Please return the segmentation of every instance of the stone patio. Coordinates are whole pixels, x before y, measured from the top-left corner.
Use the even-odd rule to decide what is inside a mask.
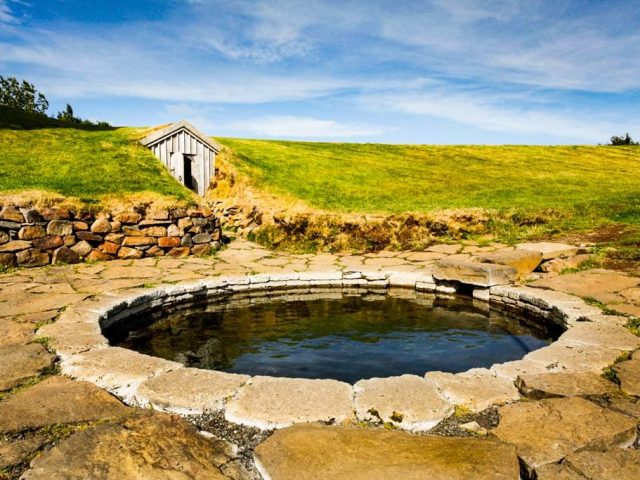
[[[602,314],[570,294],[592,298],[623,313],[640,312],[639,279],[601,270],[562,275],[547,273],[525,287],[490,286],[502,282],[507,269],[483,267],[473,270],[478,295],[505,304],[519,302],[534,314],[545,315],[571,327],[546,358],[542,353],[489,370],[465,374],[428,374],[425,379],[362,381],[353,387],[336,382],[301,385],[299,380],[249,378],[192,369],[105,345],[90,316],[127,298],[130,303],[161,288],[181,288],[176,282],[204,282],[213,286],[219,279],[260,273],[251,282],[265,282],[280,274],[285,286],[307,281],[322,285],[337,281],[356,286],[364,281],[379,289],[392,282],[429,290],[437,288],[431,276],[439,260],[458,262],[462,255],[481,265],[493,253],[494,262],[530,261],[530,255],[514,255],[500,244],[480,248],[475,244],[434,246],[423,252],[382,252],[376,255],[291,255],[270,251],[240,239],[212,258],[159,258],[25,269],[0,276],[0,384],[6,392],[0,403],[0,478],[87,478],[177,478],[258,478],[258,471],[271,478],[318,478],[318,471],[334,471],[334,478],[469,478],[470,461],[478,478],[518,478],[518,456],[528,475],[538,471],[539,478],[552,478],[552,472],[577,478],[597,478],[598,464],[579,456],[581,449],[604,451],[601,464],[627,471],[637,464],[637,428],[640,421],[637,384],[640,373],[637,352],[613,368],[622,388],[599,375],[623,353],[636,351],[640,342],[621,326],[627,319]],[[345,424],[331,427],[304,424],[279,430],[255,450],[258,469],[253,469],[252,454],[197,430],[184,418],[123,405],[106,390],[131,405],[151,406],[172,413],[197,416],[228,406],[224,428],[246,432],[257,426],[267,432],[299,421]],[[416,435],[377,428],[348,426],[360,421],[375,423],[370,410],[375,410],[382,422],[407,430],[427,430],[446,417],[455,421],[454,404],[481,416],[484,408],[502,404],[498,427],[488,425],[489,436],[499,440]],[[555,250],[547,245],[523,249],[551,258]],[[568,257],[578,252],[562,246],[554,253]],[[75,335],[73,343],[58,346],[55,339]],[[70,380],[56,374],[58,369],[88,382]],[[306,407],[289,411],[282,399]],[[118,455],[108,455],[111,445],[121,445]],[[546,433],[532,444],[527,434]],[[359,277],[345,273],[354,270],[369,272]],[[530,268],[508,266],[521,275]],[[490,382],[493,398],[481,390]],[[454,453],[460,462],[442,462]],[[234,288],[241,291],[243,279]]]

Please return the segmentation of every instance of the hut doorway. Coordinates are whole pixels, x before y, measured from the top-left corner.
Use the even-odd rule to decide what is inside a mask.
[[[184,184],[188,189],[194,190],[194,181],[192,171],[192,166],[193,158],[189,155],[182,155],[183,159],[184,171],[183,169],[184,175]]]

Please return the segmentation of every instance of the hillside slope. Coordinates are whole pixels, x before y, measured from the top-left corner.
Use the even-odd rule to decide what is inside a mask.
[[[232,163],[255,182],[257,186],[273,193],[289,195],[302,200],[312,207],[339,212],[395,213],[426,212],[443,209],[478,208],[500,209],[509,208],[572,208],[578,205],[598,204],[609,205],[629,203],[640,199],[640,147],[578,146],[441,146],[325,143],[249,140],[223,138],[218,140],[233,150]]]
[[[0,193],[17,192],[28,190],[42,190],[80,199],[93,204],[106,195],[117,196],[149,193],[155,196],[166,196],[176,199],[192,199],[192,194],[178,183],[147,149],[138,144],[139,133],[137,129],[123,128],[100,131],[90,131],[71,128],[39,128],[33,125],[30,130],[0,128]]]

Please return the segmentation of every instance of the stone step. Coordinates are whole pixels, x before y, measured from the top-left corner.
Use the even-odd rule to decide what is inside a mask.
[[[456,260],[445,259],[437,261],[434,265],[433,276],[436,280],[448,281],[454,281],[481,287],[490,287],[500,285],[504,285],[512,283],[516,280],[518,272],[515,267],[488,263],[477,263],[461,260]]]

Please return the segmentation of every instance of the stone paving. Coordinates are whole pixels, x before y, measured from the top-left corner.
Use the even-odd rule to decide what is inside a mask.
[[[160,359],[145,366],[130,361],[136,353],[114,348],[112,361],[93,359],[94,375],[88,382],[70,380],[58,374],[60,359],[72,359],[74,354],[92,346],[98,333],[81,321],[56,327],[56,320],[81,308],[90,311],[92,302],[113,292],[136,296],[154,287],[221,276],[302,272],[393,271],[400,282],[408,274],[428,275],[438,269],[459,270],[460,261],[499,264],[499,269],[472,268],[472,279],[519,278],[529,284],[517,292],[518,301],[525,302],[533,313],[552,312],[551,304],[561,304],[570,335],[543,356],[534,352],[525,358],[490,370],[480,369],[456,376],[431,372],[417,386],[411,376],[356,383],[356,411],[345,408],[335,427],[312,423],[277,430],[255,453],[258,469],[267,478],[323,478],[318,472],[332,472],[332,478],[518,478],[518,457],[525,473],[544,478],[637,478],[637,428],[640,422],[640,354],[636,338],[619,332],[627,318],[602,314],[597,335],[580,331],[583,315],[597,315],[597,307],[586,307],[568,294],[589,297],[617,311],[631,315],[640,313],[640,279],[615,272],[595,270],[562,275],[553,272],[532,274],[533,257],[555,263],[582,252],[577,247],[549,245],[511,249],[499,244],[436,245],[423,252],[384,252],[361,255],[295,255],[273,252],[240,239],[214,257],[160,258],[23,269],[0,276],[0,389],[5,391],[0,400],[0,478],[180,478],[258,478],[237,447],[198,429],[182,417],[170,414],[197,415],[220,408],[238,388],[257,391],[274,381],[265,402],[290,401],[316,390],[297,390],[282,379],[230,377],[180,367]],[[480,428],[493,439],[447,437],[413,434],[353,425],[359,409],[366,412],[369,403],[388,394],[402,400],[407,416],[400,428],[422,430],[435,424],[425,412],[435,407],[439,417],[460,415],[450,406],[461,398],[467,412],[481,412],[491,404],[506,404],[498,409],[500,423]],[[36,336],[36,331],[57,333],[69,327],[85,342],[74,350],[59,350]],[[230,421],[241,417],[261,396],[239,394],[230,399]],[[168,414],[127,407],[95,384],[126,400],[135,398]],[[273,417],[268,408],[260,428],[284,427],[292,422]],[[609,374],[621,387],[599,375],[623,352],[630,352]],[[328,382],[324,394],[339,404],[345,393]],[[310,411],[301,421],[327,421],[322,412]],[[377,412],[384,424],[395,415],[381,407]],[[130,380],[127,388],[108,390],[125,376]],[[496,299],[508,304],[512,299],[495,287]],[[579,453],[584,449],[598,452],[598,462]],[[586,361],[594,366],[572,374]],[[148,370],[167,372],[150,379]],[[495,396],[488,404],[485,389]],[[436,401],[421,407],[432,395]],[[530,401],[511,403],[521,396]],[[138,373],[128,368],[135,363]]]

